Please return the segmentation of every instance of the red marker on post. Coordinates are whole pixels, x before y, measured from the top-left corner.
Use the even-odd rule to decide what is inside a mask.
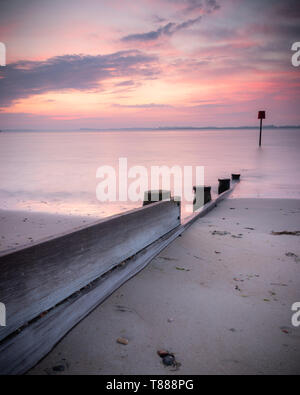
[[[259,146],[261,146],[262,129],[262,120],[266,118],[266,114],[265,111],[259,111],[258,114],[258,119],[260,119],[260,133],[259,142]]]

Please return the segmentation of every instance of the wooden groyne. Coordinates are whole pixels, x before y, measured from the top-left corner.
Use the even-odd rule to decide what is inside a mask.
[[[212,209],[234,189],[235,182],[232,187],[205,205],[195,214],[182,223],[180,219],[180,203],[173,199],[153,203],[137,209],[96,222],[96,223],[56,237],[47,239],[34,245],[0,256],[0,301],[6,305],[6,327],[0,327],[0,374],[23,374],[32,367],[53,348],[56,343],[75,325],[121,285],[141,270],[159,253],[195,221]]]

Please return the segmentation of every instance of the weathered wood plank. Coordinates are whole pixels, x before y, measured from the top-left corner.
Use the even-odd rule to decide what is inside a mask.
[[[161,251],[183,231],[183,227],[179,226],[141,251],[131,259],[127,263],[124,267],[116,269],[107,276],[101,279],[95,281],[90,289],[86,289],[78,295],[67,300],[55,308],[47,314],[23,329],[22,332],[3,341],[0,345],[0,374],[23,374],[32,367],[53,348],[56,343],[75,325],[81,320],[107,297],[125,282],[141,270]]]
[[[180,205],[172,200],[158,202],[151,205],[109,218],[67,234],[62,235],[0,257],[0,301],[6,305],[7,317],[7,327],[0,327],[0,340],[4,338],[29,321],[44,311],[52,307],[117,265],[135,254],[169,232],[180,224]]]

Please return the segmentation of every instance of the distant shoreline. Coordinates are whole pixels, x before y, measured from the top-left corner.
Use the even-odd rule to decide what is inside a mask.
[[[256,129],[260,127],[258,126],[250,126],[228,127],[217,127],[213,126],[203,127],[195,127],[183,126],[181,127],[168,127],[146,128],[115,128],[111,129],[95,128],[81,128],[79,129],[83,131],[86,130],[90,131],[105,130],[122,130],[126,131],[135,130],[144,130],[148,131],[157,130],[227,130],[238,129],[236,130],[243,129]],[[288,128],[295,129],[300,128],[300,125],[274,126],[276,125],[266,125],[262,127],[265,129],[284,129]]]
[[[188,130],[256,130],[260,127],[257,125],[255,126],[238,126],[218,127],[214,126],[200,127],[193,127],[189,126],[175,127],[156,127],[148,128],[143,127],[125,128],[96,128],[62,129],[2,129],[1,132],[63,132],[86,131],[165,131]],[[300,129],[300,125],[283,125],[279,126],[273,125],[264,125],[263,128],[266,129]]]

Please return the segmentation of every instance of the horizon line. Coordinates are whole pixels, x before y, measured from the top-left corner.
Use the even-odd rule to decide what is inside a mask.
[[[254,126],[194,126],[170,126],[148,127],[135,127],[113,128],[96,128],[82,128],[60,129],[44,129],[40,128],[32,129],[34,128],[26,129],[12,128],[0,129],[0,132],[7,132],[14,131],[25,132],[34,131],[38,132],[49,131],[95,131],[145,131],[178,130],[219,130],[242,129],[258,129],[259,125]],[[300,125],[274,125],[264,125],[263,128],[266,129],[285,129],[287,128],[296,129],[300,128]]]

